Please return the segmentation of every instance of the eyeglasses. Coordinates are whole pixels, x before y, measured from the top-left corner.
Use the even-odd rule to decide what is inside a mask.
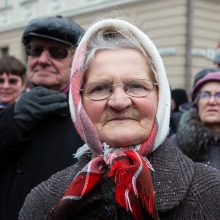
[[[205,102],[208,102],[212,96],[216,98],[215,99],[219,104],[220,102],[220,91],[217,92],[203,91],[199,93],[199,100],[201,100]]]
[[[45,47],[41,45],[34,45],[30,44],[25,47],[26,53],[29,56],[39,57],[42,53],[44,50],[48,50],[50,54],[51,57],[57,59],[65,59],[68,55],[70,49],[68,48],[63,47],[59,46],[59,47],[57,46]]]
[[[8,81],[9,84],[12,85],[16,85],[18,83],[18,79],[12,79],[4,80],[6,79],[0,78],[0,84],[4,84],[6,80],[7,82]]]
[[[136,79],[129,81],[124,84],[114,84],[102,82],[97,82],[86,85],[84,89],[79,90],[86,96],[90,99],[94,101],[99,101],[104,100],[108,98],[112,95],[113,92],[115,87],[122,87],[124,91],[128,96],[140,98],[146,96],[153,90],[154,86],[158,85],[157,83],[144,79]]]

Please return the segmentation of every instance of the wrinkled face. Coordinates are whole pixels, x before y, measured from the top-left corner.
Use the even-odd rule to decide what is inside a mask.
[[[9,74],[3,73],[4,74],[0,75],[0,102],[13,103],[14,103],[19,96],[20,96],[23,91],[25,86],[23,81],[22,81],[21,77],[18,76],[13,74]]]
[[[106,143],[113,147],[125,146],[142,143],[146,140],[152,128],[153,123],[154,123],[157,110],[158,98],[157,89],[154,88],[146,97],[132,97],[127,95],[121,86],[115,86],[112,95],[106,99],[98,101],[93,101],[85,95],[82,96],[83,105],[88,115],[95,126],[101,141]],[[84,88],[90,84],[96,82],[101,82],[113,84],[113,85],[124,84],[131,80],[140,79],[146,79],[154,82],[150,68],[142,54],[132,49],[120,49],[116,50],[108,50],[97,52],[86,73],[86,78],[84,82]]]
[[[200,98],[198,102],[198,111],[200,120],[205,124],[203,125],[205,125],[213,130],[220,132],[220,98],[213,95],[220,91],[220,82],[209,82],[202,86],[202,87],[200,90],[200,92],[207,92],[207,94],[212,94],[212,95],[208,97]]]
[[[38,48],[32,51],[36,54],[38,54],[39,48],[45,48],[39,55],[28,55],[28,78],[33,84],[40,85],[44,86],[51,89],[62,91],[69,83],[70,74],[70,70],[71,66],[73,53],[71,52],[69,47],[66,45],[55,41],[39,39],[32,39],[30,45],[33,47]],[[50,52],[52,47],[54,51],[54,47],[64,49],[68,49],[68,53],[66,58],[55,58]]]

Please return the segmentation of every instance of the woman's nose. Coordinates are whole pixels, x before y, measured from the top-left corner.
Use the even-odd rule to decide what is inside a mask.
[[[3,88],[8,88],[10,85],[8,81],[9,80],[5,80],[3,84],[2,85]]]
[[[213,104],[214,103],[215,105],[216,101],[217,103],[215,95],[211,95],[208,101],[208,103]]]
[[[132,105],[132,101],[130,96],[127,95],[123,88],[123,86],[117,86],[119,87],[115,87],[111,96],[109,97],[108,102],[109,107],[116,110],[117,111],[122,111],[127,108],[131,106]]]

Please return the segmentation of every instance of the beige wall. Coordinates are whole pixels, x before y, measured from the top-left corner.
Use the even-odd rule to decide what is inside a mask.
[[[70,9],[61,13],[55,14],[62,14],[71,18],[78,22],[85,28],[97,19],[108,17],[125,17],[130,20],[144,31],[153,41],[160,50],[171,87],[174,88],[180,87],[185,88],[191,86],[186,84],[188,75],[192,79],[195,73],[201,69],[208,66],[213,66],[211,59],[213,55],[213,50],[220,39],[220,1],[216,0],[190,0],[193,2],[192,21],[192,67],[188,73],[187,68],[186,49],[189,44],[187,37],[187,4],[188,0],[143,0],[129,1],[125,4],[126,1],[95,1],[100,2],[89,8],[85,6],[89,2],[88,0],[80,1],[76,1],[77,10],[71,9],[72,0],[63,0]],[[25,61],[25,56],[20,41],[21,36],[24,26],[28,21],[27,19],[15,29],[2,31],[0,35],[0,48],[9,46],[9,53]],[[41,7],[45,7],[40,0]],[[113,2],[117,2],[117,6],[114,6]],[[38,0],[35,0],[35,5]]]
[[[114,8],[105,10],[102,12],[95,12],[88,14],[77,16],[75,18],[79,23],[86,27],[94,20],[101,17],[112,16],[110,17],[120,16],[125,17],[129,19],[144,31],[153,41],[159,49],[166,49],[170,48],[175,49],[175,53],[173,54],[162,55],[162,56],[169,80],[172,87],[185,87],[185,79],[184,75],[185,61],[185,45],[186,41],[185,37],[186,29],[186,0],[181,1],[171,0],[166,1],[162,0],[158,1],[148,1],[150,0],[137,3],[132,3],[128,5],[122,6],[119,8]]]
[[[193,56],[193,75],[198,72],[201,68],[212,66],[213,66],[212,62],[210,61],[210,57],[209,52],[211,52],[210,49],[215,49],[217,45],[217,44],[220,40],[220,1],[211,1],[201,0],[199,1],[197,0],[195,9],[194,13],[193,36],[193,48],[197,48],[202,49],[201,54],[204,53],[204,56]]]

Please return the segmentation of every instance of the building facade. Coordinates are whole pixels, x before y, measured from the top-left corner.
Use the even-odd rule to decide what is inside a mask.
[[[14,55],[25,62],[26,58],[21,42],[21,36],[25,26],[31,19],[42,16],[59,14],[73,19],[86,29],[95,20],[107,17],[123,17],[131,21],[146,33],[154,42],[158,48],[163,59],[171,88],[186,88],[189,92],[194,75],[203,68],[213,66],[212,60],[217,46],[220,40],[220,0],[214,0],[140,0],[57,0],[0,0],[0,57],[6,54]]]

